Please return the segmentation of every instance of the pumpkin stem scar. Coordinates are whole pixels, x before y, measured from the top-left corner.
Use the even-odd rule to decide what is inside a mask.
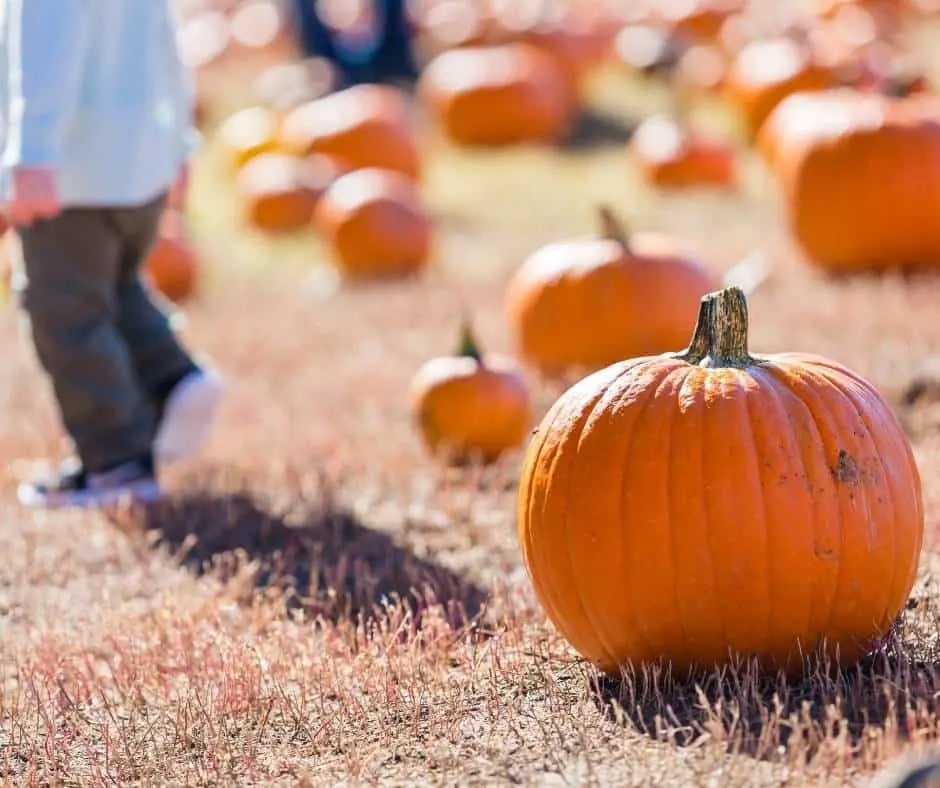
[[[457,356],[471,358],[482,364],[482,356],[468,316],[464,316],[461,322],[459,341],[456,353]]]
[[[623,247],[625,251],[629,252],[630,248],[629,232],[624,222],[609,205],[603,204],[598,207],[598,209],[601,231],[601,235],[604,239],[614,241]]]
[[[760,363],[748,353],[748,317],[746,296],[741,288],[735,286],[705,295],[702,299],[693,335],[689,347],[674,356],[696,366],[716,368],[725,367],[743,368]]]

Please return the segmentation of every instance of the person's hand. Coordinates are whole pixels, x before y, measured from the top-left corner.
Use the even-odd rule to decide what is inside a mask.
[[[14,226],[27,226],[38,220],[55,218],[62,210],[58,192],[56,173],[52,169],[40,167],[17,167],[11,170],[10,196],[8,202],[2,205],[2,212],[7,220]]]
[[[176,179],[168,192],[166,203],[166,207],[171,210],[180,211],[185,210],[185,204],[189,181],[189,168],[188,164],[183,164]]]

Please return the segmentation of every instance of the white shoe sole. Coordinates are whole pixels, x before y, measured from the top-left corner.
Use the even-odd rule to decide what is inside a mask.
[[[156,480],[145,479],[112,489],[95,490],[95,489],[64,493],[42,493],[34,485],[27,483],[20,485],[17,492],[18,501],[22,506],[32,509],[79,509],[108,508],[128,504],[145,504],[157,502],[162,496],[162,492]]]
[[[169,463],[195,456],[207,442],[213,426],[216,412],[225,390],[224,381],[213,372],[202,372],[183,379],[173,391],[167,401],[154,443],[154,453],[158,463]]]

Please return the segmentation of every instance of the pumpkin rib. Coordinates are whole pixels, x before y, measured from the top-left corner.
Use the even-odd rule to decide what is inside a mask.
[[[868,537],[868,551],[866,559],[878,552],[878,532],[871,527],[876,518],[872,515],[884,507],[874,506],[871,499],[872,490],[868,484],[860,484],[863,491],[862,499],[865,507],[865,520],[869,527],[865,529]],[[853,412],[858,414],[858,410],[853,399],[847,396],[845,389],[821,370],[812,373],[817,385],[826,386],[848,404]],[[896,550],[894,535],[897,518],[896,512],[892,509],[890,513],[891,521],[891,534],[892,550]],[[880,452],[871,435],[867,424],[862,420],[868,432],[872,445],[880,463]],[[872,581],[870,586],[878,588],[882,586],[881,582],[876,582],[869,576]],[[880,624],[874,618],[871,623],[873,628]],[[889,478],[885,476],[885,485],[890,489]],[[842,430],[840,434],[848,434],[848,430]],[[866,648],[867,644],[856,644]]]
[[[604,653],[605,663],[616,666],[618,661],[612,656],[613,652],[605,636],[605,628],[600,627],[588,611],[591,605],[585,604],[585,596],[572,555],[571,542],[571,507],[569,503],[573,497],[571,493],[576,477],[575,467],[578,457],[572,463],[566,482],[564,513],[562,518],[566,550],[574,593],[584,614],[584,618],[593,630],[594,636]],[[624,375],[628,374],[638,364],[628,361],[620,365],[617,372],[607,384],[599,388],[599,394],[592,400],[590,405],[581,409],[581,414],[587,414],[577,425],[573,443],[580,446],[586,425],[590,422],[600,404],[605,401],[607,392],[610,388],[618,386]]]
[[[890,474],[883,458],[882,448],[879,443],[876,431],[872,429],[872,424],[856,400],[854,394],[849,387],[838,386],[843,394],[851,401],[854,408],[872,439],[884,479],[886,492],[889,502],[889,508],[891,512],[891,579],[886,588],[884,611],[880,619],[886,618],[890,607],[897,570],[898,536],[898,520],[895,505],[895,497]]]
[[[850,588],[843,589],[841,594],[838,590],[845,579],[845,566],[853,562],[859,563],[853,556],[850,541],[853,535],[849,529],[855,519],[852,515],[851,507],[847,505],[844,491],[839,484],[833,484],[839,501],[841,542],[842,546],[841,560],[839,564],[839,583],[830,614],[823,632],[829,632],[838,624],[837,638],[841,640],[844,627],[837,619],[840,600],[857,597]],[[844,435],[852,430],[841,429],[843,420],[834,412],[830,402],[820,393],[820,383],[829,383],[827,378],[804,367],[800,373],[806,386],[806,391],[812,398],[814,403],[823,411],[826,418],[835,429],[831,428],[821,433],[825,435]],[[869,506],[866,494],[865,500],[866,520],[871,520],[868,516]],[[869,553],[873,553],[873,542],[869,531]],[[820,415],[814,408],[809,407],[814,416]],[[842,449],[834,445],[827,445],[827,449]],[[827,455],[827,465],[831,462]]]
[[[653,372],[659,372],[662,376],[654,385],[648,384],[644,387],[644,393],[648,391],[647,397],[638,408],[628,439],[624,458],[620,464],[623,469],[624,477],[629,473],[638,450],[639,443],[634,432],[635,426],[643,422],[650,405],[656,401],[662,389],[676,370],[684,372],[691,367],[676,366],[668,369],[654,368]],[[673,572],[673,596],[676,607],[676,620],[682,635],[684,647],[688,650],[689,640],[678,602],[679,592],[677,581],[677,573]],[[649,635],[643,616],[639,614],[637,621],[645,642],[652,644],[657,640]],[[629,486],[622,483],[620,506],[620,513],[629,515],[630,508],[627,504],[626,495]],[[631,585],[631,596],[642,598],[642,594],[637,594],[632,581],[638,574],[634,572],[627,572],[628,581]],[[676,562],[670,534],[669,554],[671,563]],[[629,545],[630,539],[624,539],[624,548]],[[629,566],[630,562],[626,561],[624,566]],[[630,522],[622,518],[621,522]],[[646,357],[647,362],[652,360]],[[670,433],[672,427],[670,422]]]
[[[774,590],[776,586],[774,569],[776,552],[773,548],[772,526],[768,518],[769,510],[766,500],[766,494],[762,476],[760,459],[754,425],[754,412],[753,407],[755,396],[748,389],[746,381],[754,381],[744,369],[732,369],[735,385],[742,389],[745,421],[747,427],[745,431],[750,438],[749,466],[753,466],[756,470],[757,479],[755,500],[759,502],[760,520],[763,524],[764,530],[766,567],[767,571],[767,613],[766,620],[767,630],[764,642],[773,643],[772,621],[774,623]]]
[[[619,487],[622,493],[618,496],[619,502],[619,521],[623,523],[627,522],[627,512],[624,498],[627,463],[629,459],[629,452],[632,441],[630,440],[633,429],[646,407],[654,392],[653,387],[648,387],[639,393],[645,398],[639,404],[633,399],[633,407],[638,409],[623,436],[627,447],[627,457],[619,464],[620,472]],[[611,387],[616,386],[616,402],[611,408],[616,411],[631,397],[636,395],[635,389],[628,384],[623,385],[623,374],[631,373],[641,364],[645,363],[649,359],[643,358],[627,362],[627,366]],[[630,610],[636,631],[636,637],[646,654],[655,655],[655,650],[635,610]],[[629,543],[628,535],[621,528],[620,550],[620,564],[623,576],[628,578],[633,575],[628,571],[629,563],[628,549]]]
[[[606,369],[609,379],[605,385],[596,387],[600,389],[600,393],[591,398],[589,405],[581,401],[577,396],[573,396],[574,409],[577,413],[575,425],[567,427],[562,431],[569,440],[573,437],[573,432],[577,429],[577,440],[580,440],[581,432],[586,421],[586,416],[595,406],[597,401],[603,396],[603,391],[624,371],[622,367],[615,372],[610,368]],[[570,552],[566,549],[567,565],[567,575],[569,576],[581,622],[587,624],[588,630],[586,634],[599,646],[608,664],[616,664],[593,628],[593,623],[587,614],[577,581]],[[568,520],[570,512],[566,496],[562,515],[558,521],[560,526],[559,531],[566,546],[570,543]],[[559,445],[550,459],[551,464],[547,475],[553,478],[559,473],[558,468],[559,463],[568,457]],[[573,475],[572,470],[576,457],[568,458],[567,478],[564,486],[569,492]],[[584,639],[581,627],[576,627],[581,636],[572,639],[566,635],[571,642],[581,644]],[[555,418],[555,422],[568,409],[562,408]],[[543,511],[549,497],[545,496],[542,505]],[[558,609],[564,609],[565,605],[558,605]],[[548,582],[546,586],[552,589],[552,584]],[[579,386],[592,378],[586,378]],[[596,649],[585,649],[585,651],[596,651]],[[593,388],[592,384],[584,388]],[[566,615],[565,620],[570,620]],[[575,646],[580,650],[580,645]]]
[[[781,395],[779,381],[771,375],[765,374],[766,365],[762,363],[749,368],[748,372],[755,381],[763,384],[762,390],[770,395],[785,418],[792,445],[795,449],[794,460],[794,469],[799,471],[803,479],[809,478],[809,465],[793,414]],[[810,537],[809,552],[818,561],[815,544],[817,540],[816,530],[817,518],[816,507],[811,495],[807,495],[806,506],[813,522],[813,532]],[[813,591],[810,593],[802,631],[812,634],[816,579],[813,577]],[[811,644],[807,642],[800,642],[801,658],[804,653],[802,649]]]
[[[521,477],[524,487],[520,488],[520,515],[526,513],[526,517],[518,517],[522,532],[523,558],[530,567],[529,575],[537,595],[541,598],[549,616],[554,621],[563,620],[557,614],[557,608],[548,589],[541,583],[541,575],[531,570],[536,564],[544,566],[544,550],[536,550],[537,539],[533,541],[530,514],[533,510],[533,501],[536,485],[532,483],[532,476],[528,471],[530,467],[537,468],[540,463],[547,436],[551,434],[555,421],[562,410],[562,400],[559,400],[548,413],[544,427],[535,429],[536,445],[532,447],[523,467]],[[534,552],[540,552],[538,562],[532,562]],[[528,458],[531,455],[531,463]],[[525,490],[525,496],[521,494]],[[567,633],[563,633],[567,639]]]
[[[899,425],[893,413],[879,401],[876,410],[882,425],[890,426],[890,430],[874,429],[871,417],[872,407],[863,407],[861,395],[870,391],[870,387],[854,373],[844,374],[849,371],[827,363],[826,368],[841,377],[848,377],[854,386],[840,386],[841,381],[834,381],[850,400],[869,433],[876,448],[884,477],[892,515],[892,574],[888,589],[883,617],[886,617],[894,599],[902,595],[906,596],[906,591],[895,592],[898,581],[898,569],[896,557],[899,553],[899,535],[897,509],[897,498],[892,481],[893,475],[884,459],[882,439],[886,433],[896,436]],[[908,446],[899,446],[900,442],[892,439],[890,448],[893,455],[898,448],[903,448],[909,464],[909,470],[912,469],[920,476]],[[904,590],[912,583],[917,571],[917,562],[913,561],[909,572],[902,576]],[[922,517],[922,507],[916,489],[914,498],[917,503],[917,514]],[[922,545],[918,544],[916,553],[919,555]],[[903,603],[903,597],[897,601]]]
[[[804,397],[791,383],[791,369],[784,365],[779,357],[772,363],[760,366],[804,411],[813,430],[813,445],[819,447],[822,463],[827,463],[825,443],[819,417]],[[821,609],[824,613],[820,616],[818,626],[814,628],[819,634],[814,647],[814,652],[821,644],[821,638],[825,638],[830,627],[834,608],[838,600],[845,552],[845,531],[840,501],[837,508],[838,538],[835,542],[839,550],[834,581],[827,599],[823,598]],[[819,533],[819,517],[816,511],[818,501],[814,500],[815,525],[814,530],[814,544],[826,535]],[[806,480],[808,484],[812,482],[811,474],[814,464],[805,463]],[[815,497],[818,492],[812,488],[809,493]],[[789,361],[796,362],[797,358],[793,357]],[[811,609],[815,613],[815,604]],[[820,582],[817,576],[816,585]],[[834,488],[831,492],[835,494]]]
[[[728,631],[727,616],[719,589],[717,565],[715,559],[719,553],[713,545],[712,530],[706,526],[704,543],[706,548],[708,562],[711,568],[712,584],[718,623],[723,642],[728,642],[729,635]],[[706,464],[705,459],[705,451],[707,444],[703,437],[705,430],[705,422],[707,410],[708,394],[712,378],[706,375],[703,380],[701,396],[701,406],[699,410],[701,425],[699,445],[699,473],[697,479],[704,486]],[[708,516],[708,508],[706,498],[703,494],[700,498],[703,522],[707,522]],[[695,380],[694,367],[684,381],[683,387],[690,381]],[[683,393],[680,388],[680,398]]]

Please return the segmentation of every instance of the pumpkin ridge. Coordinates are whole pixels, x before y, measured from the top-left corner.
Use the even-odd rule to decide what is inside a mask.
[[[788,428],[798,453],[800,469],[804,478],[808,478],[809,472],[809,466],[804,448],[799,438],[799,432],[790,408],[777,389],[781,384],[774,375],[770,375],[766,366],[749,368],[748,372],[754,379],[764,384],[761,390],[770,394],[787,420]],[[811,634],[815,610],[816,594],[811,592],[802,632]],[[809,509],[813,514],[813,530],[810,547],[811,554],[816,557],[816,543],[818,539],[817,525],[812,496],[808,496]],[[805,654],[806,643],[801,641],[799,645],[801,656]],[[813,578],[814,586],[817,579]]]
[[[849,400],[869,434],[874,445],[883,476],[887,495],[889,499],[891,514],[892,571],[891,580],[887,586],[885,609],[880,620],[887,618],[894,597],[899,595],[898,604],[902,603],[908,594],[917,570],[916,561],[911,563],[913,567],[909,577],[905,577],[905,588],[898,594],[895,590],[898,577],[897,557],[899,544],[898,512],[896,504],[896,496],[892,481],[892,476],[884,459],[881,439],[885,430],[873,430],[873,423],[870,417],[872,408],[861,407],[860,396],[863,392],[868,392],[872,389],[853,375],[848,378],[855,386],[843,386],[838,377],[827,374],[821,374]],[[877,413],[882,423],[888,421],[888,416],[897,421],[890,409],[885,407],[878,396]],[[922,509],[918,505],[918,513],[920,517]],[[915,489],[915,500],[920,497]],[[831,370],[837,374],[840,370]],[[919,545],[917,553],[921,553]]]
[[[550,428],[562,413],[573,409],[578,415],[579,423],[577,427],[578,431],[577,439],[580,440],[580,433],[586,420],[580,421],[581,417],[594,408],[598,400],[603,396],[603,392],[618,378],[632,368],[631,364],[627,363],[613,375],[609,367],[607,374],[611,376],[609,381],[602,388],[600,393],[593,396],[589,407],[574,397],[566,401],[564,397],[559,401],[564,403],[565,407],[561,407],[545,430],[546,435],[552,434]],[[566,548],[568,574],[571,578],[577,602],[577,606],[580,611],[580,620],[593,629],[593,623],[587,615],[582,597],[578,588],[571,555]],[[565,615],[553,619],[553,623],[571,643],[583,643],[583,637],[579,636],[575,638],[570,637],[557,622],[562,621],[570,625],[570,616]],[[563,531],[564,541],[566,545],[570,543],[567,521],[569,513],[569,509],[566,497],[565,502],[564,516],[559,520],[563,526],[559,531]],[[554,476],[559,462],[564,454],[560,449],[556,448],[550,462],[549,475]],[[546,596],[552,603],[546,607],[552,607],[555,611],[564,610],[564,605],[556,605],[551,590],[553,582],[546,582],[544,586],[546,590]],[[611,664],[616,664],[616,660],[610,660],[610,655],[605,645],[597,636],[596,632],[591,631],[592,640],[596,641],[604,653],[604,657]],[[570,491],[573,474],[570,467],[568,471],[567,487]],[[545,495],[545,500],[541,502],[543,510],[548,497]],[[576,627],[575,634],[580,633],[580,627]],[[544,545],[545,540],[543,536],[540,542]],[[533,511],[531,504],[528,508],[529,512]],[[577,457],[571,462],[572,468]],[[573,389],[569,389],[568,394],[572,393]],[[580,644],[576,647],[580,650]]]
[[[764,524],[765,548],[767,567],[767,611],[765,643],[773,644],[774,600],[774,590],[777,586],[774,569],[776,552],[773,548],[772,524],[768,516],[765,487],[759,466],[761,453],[757,444],[754,427],[754,413],[753,409],[755,394],[750,393],[742,376],[748,374],[743,370],[734,370],[735,384],[741,387],[744,395],[744,406],[747,429],[750,439],[750,448],[754,466],[757,470],[757,497],[760,503],[760,520]],[[761,393],[759,386],[756,393]]]
[[[671,377],[678,372],[686,374],[691,370],[687,367],[679,366],[661,372],[662,376],[656,383],[655,387],[648,384],[642,388],[646,396],[639,408],[634,419],[634,425],[641,423],[651,403],[655,400]],[[625,478],[628,473],[635,455],[637,442],[631,429],[630,441],[626,441],[626,451],[621,464]],[[678,587],[675,580],[677,573],[673,572],[673,598],[676,605],[677,619],[684,643],[688,651],[689,639],[678,603]],[[650,652],[655,656],[659,650],[645,625],[643,613],[639,611],[636,618],[638,628],[642,635],[642,640],[651,645]],[[622,515],[627,512],[626,495],[627,486],[624,477],[621,483],[620,510],[621,523],[625,522]],[[670,530],[670,563],[675,565],[675,554]],[[625,553],[628,540],[623,538],[622,545]],[[628,573],[628,584],[632,581],[635,573]],[[636,594],[631,585],[631,597],[642,596]],[[629,567],[629,561],[625,560],[624,565]],[[670,435],[673,427],[670,421]],[[646,358],[645,363],[654,359]]]
[[[723,642],[727,643],[729,638],[726,613],[719,589],[717,564],[714,559],[718,552],[714,548],[711,528],[707,528],[704,542],[707,559],[711,568],[712,590],[715,601],[716,618]],[[701,434],[704,435],[705,422],[707,409],[707,396],[712,380],[712,376],[705,374],[703,378],[702,405],[699,409],[699,417],[701,421]],[[705,459],[706,440],[702,439],[699,443],[699,470],[698,479],[704,481],[706,464]],[[703,516],[703,522],[708,521],[708,507],[706,498],[703,494],[700,498],[700,506]],[[685,386],[693,377],[697,373],[692,369],[688,369],[688,373],[679,392],[680,397]]]
[[[891,579],[886,587],[884,611],[878,621],[882,621],[887,617],[894,591],[897,573],[898,533],[898,522],[897,511],[895,507],[895,494],[892,487],[891,478],[884,460],[882,449],[878,439],[878,431],[872,429],[872,425],[863,408],[859,407],[859,403],[850,387],[844,387],[832,381],[850,402],[871,437],[872,442],[875,448],[882,475],[891,513],[891,574]],[[866,498],[871,492],[866,488]],[[828,374],[821,377],[829,378]]]
[[[820,422],[821,414],[817,413],[815,405],[822,411],[827,421],[833,421],[832,415],[828,407],[808,384],[805,389],[812,401],[812,405],[803,392],[793,389],[789,383],[789,376],[793,372],[779,367],[770,367],[770,369],[778,372],[781,377],[773,376],[779,381],[805,406],[813,422],[816,435],[822,447],[825,461],[828,467],[829,459],[825,456],[827,449],[824,436],[836,433],[833,429],[822,430]],[[819,631],[816,647],[821,644],[823,638],[829,640],[836,608],[840,598],[845,596],[844,592],[840,594],[843,578],[843,567],[846,561],[846,526],[842,500],[838,504],[839,544],[839,559],[837,563],[836,578],[832,597],[829,601],[829,613]],[[798,376],[803,384],[805,373],[801,371]]]
[[[545,607],[549,617],[553,622],[562,620],[557,613],[557,609],[551,596],[544,588],[541,575],[533,570],[535,564],[532,560],[536,542],[532,539],[531,516],[536,486],[532,481],[528,472],[529,467],[538,468],[547,437],[551,433],[551,429],[563,408],[560,400],[545,417],[546,424],[536,428],[535,433],[537,443],[529,447],[520,477],[525,485],[525,496],[520,495],[517,516],[517,526],[520,530],[520,542],[522,546],[524,560],[529,567],[529,575],[537,596]],[[540,556],[538,564],[542,564],[544,559]],[[562,627],[556,624],[561,632]]]
[[[620,485],[621,493],[619,497],[618,518],[622,525],[625,521],[625,514],[627,510],[625,503],[626,478],[626,471],[630,459],[633,442],[630,438],[633,428],[640,419],[645,411],[656,390],[651,387],[647,387],[640,393],[645,397],[639,405],[634,406],[638,408],[625,441],[627,451],[621,463]],[[640,614],[635,610],[631,609],[631,613],[637,633],[637,638],[645,648],[646,653],[656,655],[656,650],[645,628],[642,623]],[[620,543],[620,564],[623,569],[626,578],[631,577],[631,573],[626,570],[629,565],[629,560],[627,552],[628,538],[622,533]],[[633,393],[633,389],[629,382],[618,393],[616,404],[620,405]],[[639,366],[649,359],[636,359],[624,369],[624,374],[632,372]],[[623,375],[619,375],[613,385],[617,385],[620,389]]]
[[[576,571],[571,549],[571,508],[568,502],[572,499],[571,492],[576,475],[574,469],[578,459],[576,456],[568,475],[564,514],[562,518],[566,551],[575,595],[582,609],[584,619],[593,630],[594,637],[600,645],[605,654],[605,662],[616,667],[618,661],[612,656],[613,652],[607,641],[605,630],[599,627],[588,611],[592,606],[584,603],[585,596],[581,587],[578,570]],[[641,360],[623,362],[619,370],[594,398],[588,407],[583,408],[582,414],[586,414],[577,426],[577,435],[572,435],[572,439],[575,444],[580,444],[586,427],[600,404],[605,401],[605,396],[611,388],[619,388],[620,381],[636,367]]]

